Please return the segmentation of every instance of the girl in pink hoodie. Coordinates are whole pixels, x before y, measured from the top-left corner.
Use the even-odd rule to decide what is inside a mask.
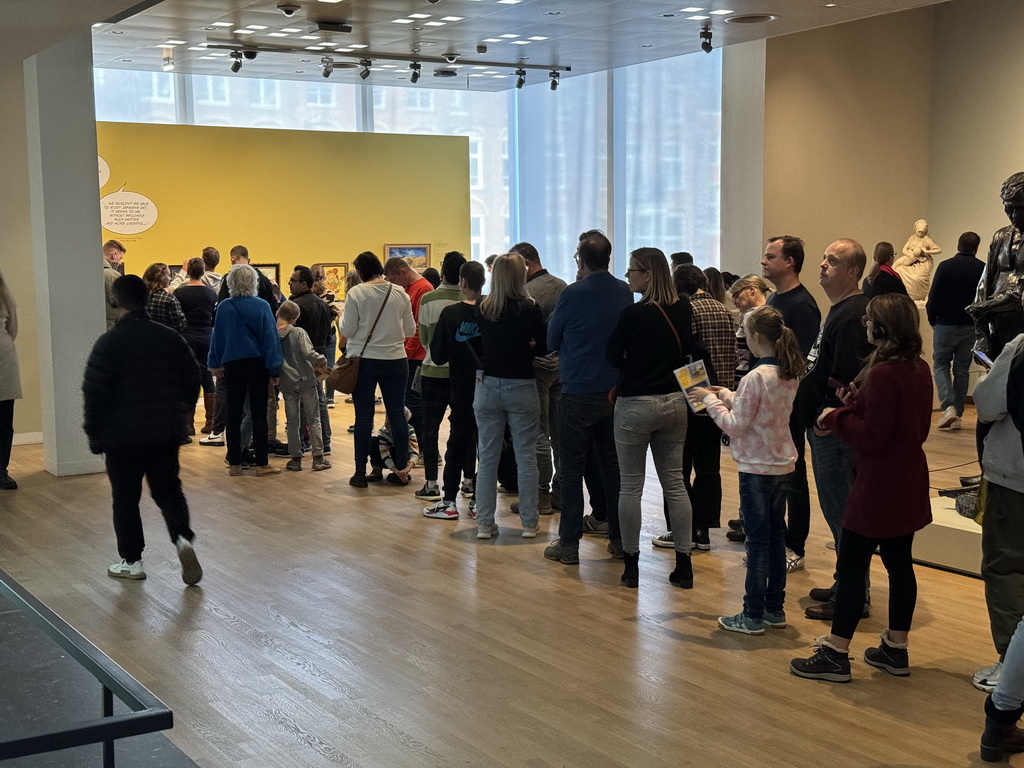
[[[749,348],[758,361],[740,383],[735,393],[722,387],[691,389],[691,397],[704,403],[716,424],[729,436],[732,455],[738,466],[740,496],[746,534],[747,570],[743,611],[733,616],[720,617],[717,624],[724,629],[749,634],[763,635],[765,627],[782,628],[786,626],[784,607],[786,576],[785,539],[786,496],[797,455],[789,430],[789,421],[800,376],[805,369],[805,361],[792,331],[784,325],[782,315],[772,307],[762,306],[746,314],[745,325]]]

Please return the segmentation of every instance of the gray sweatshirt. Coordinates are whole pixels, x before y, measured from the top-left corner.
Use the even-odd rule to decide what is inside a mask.
[[[979,420],[993,424],[985,440],[983,463],[984,476],[988,481],[1024,494],[1024,454],[1021,450],[1021,436],[1008,412],[1007,401],[1007,384],[1012,359],[1015,355],[1024,353],[1024,334],[1020,334],[1007,344],[994,362],[992,370],[977,383],[973,394]]]
[[[288,325],[278,330],[281,343],[283,361],[280,372],[280,389],[285,393],[296,392],[316,386],[314,363],[326,364],[326,358],[314,350],[309,337],[305,330],[292,325]]]

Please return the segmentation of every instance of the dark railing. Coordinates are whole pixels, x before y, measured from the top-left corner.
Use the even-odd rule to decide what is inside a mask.
[[[102,684],[101,717],[67,727],[26,734],[0,742],[0,760],[92,744],[102,743],[103,768],[114,768],[114,740],[169,729],[173,726],[173,713],[153,694],[105,654],[28,592],[5,571],[0,570],[0,595],[7,597],[21,613],[35,624]],[[133,711],[115,716],[113,712],[113,699],[115,695]]]

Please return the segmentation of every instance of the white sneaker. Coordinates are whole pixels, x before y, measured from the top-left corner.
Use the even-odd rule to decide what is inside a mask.
[[[797,555],[792,549],[786,548],[786,559],[787,573],[792,573],[796,571],[803,570],[805,569],[804,557]]]
[[[192,585],[196,584],[201,580],[203,573],[202,568],[196,556],[192,543],[187,540],[183,536],[179,536],[175,543],[178,555],[182,568],[182,580],[187,585]]]
[[[108,576],[115,578],[133,580],[141,580],[148,577],[144,570],[142,558],[130,564],[126,560],[122,559],[112,564],[108,568]]]
[[[951,406],[944,410],[937,423],[937,427],[940,429],[944,429],[951,428],[952,423],[959,420],[955,407]]]
[[[535,525],[531,526],[524,526],[522,532],[521,537],[527,539],[536,538],[540,531],[539,525]]]
[[[438,519],[455,520],[459,518],[459,514],[456,506],[454,502],[446,502],[440,499],[436,504],[423,508],[423,517]]]
[[[1002,662],[999,661],[987,667],[978,670],[972,677],[972,684],[978,689],[990,693],[994,691],[998,683],[1000,677],[1002,666]]]
[[[956,417],[945,429],[945,431],[959,431],[962,427],[962,420],[960,417]]]
[[[225,446],[225,439],[224,432],[219,433],[211,433],[199,440],[199,445],[210,446]]]
[[[477,538],[482,540],[489,539],[499,534],[499,527],[496,523],[489,525],[478,524]]]

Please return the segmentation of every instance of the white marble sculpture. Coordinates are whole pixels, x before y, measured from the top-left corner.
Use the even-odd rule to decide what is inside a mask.
[[[902,250],[902,255],[894,261],[893,267],[902,277],[909,296],[916,301],[923,301],[927,299],[930,286],[931,274],[934,266],[933,257],[941,253],[941,248],[928,236],[928,225],[926,220],[920,219],[915,222],[913,235],[909,237]]]

